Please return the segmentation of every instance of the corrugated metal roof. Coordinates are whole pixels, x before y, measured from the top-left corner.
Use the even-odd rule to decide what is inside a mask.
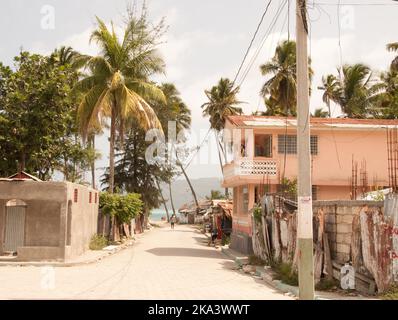
[[[376,119],[363,119],[341,118],[318,118],[310,117],[310,123],[312,127],[323,128],[328,128],[332,127],[344,129],[383,129],[387,127],[394,127],[398,126],[398,120]],[[287,123],[288,127],[297,127],[297,119],[293,117],[265,116],[241,115],[239,116],[230,116],[227,118],[230,123],[237,127],[285,127]]]

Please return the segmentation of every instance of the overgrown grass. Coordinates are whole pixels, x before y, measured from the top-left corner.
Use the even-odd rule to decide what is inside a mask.
[[[296,286],[298,285],[298,275],[296,271],[292,270],[292,265],[289,263],[279,262],[281,263],[274,263],[272,264],[272,268],[276,274],[275,279],[280,280],[284,283],[289,285]]]
[[[328,291],[333,290],[339,287],[339,283],[336,279],[332,279],[322,278],[318,284],[315,287],[316,290],[324,291]]]
[[[254,255],[250,255],[249,258],[249,264],[251,265],[260,266],[264,266],[266,265],[266,261],[265,261],[258,257]]]
[[[96,234],[96,235],[93,236],[90,241],[89,248],[92,250],[101,250],[109,244],[108,239],[104,236]]]
[[[388,300],[398,300],[398,285],[393,285],[391,288],[382,294],[380,296],[381,299]]]

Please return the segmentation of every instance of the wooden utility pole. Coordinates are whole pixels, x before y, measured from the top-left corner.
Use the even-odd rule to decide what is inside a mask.
[[[313,249],[313,229],[312,198],[311,173],[310,136],[309,88],[308,56],[307,51],[308,28],[306,6],[306,0],[296,0],[296,52],[297,84],[297,133],[298,155],[298,223],[297,232],[298,244],[299,298],[301,300],[314,300],[314,272]]]

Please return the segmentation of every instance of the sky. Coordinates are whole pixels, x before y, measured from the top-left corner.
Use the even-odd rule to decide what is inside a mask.
[[[150,20],[155,24],[164,16],[168,29],[159,48],[166,63],[166,74],[157,76],[156,81],[174,83],[180,92],[183,100],[190,107],[192,114],[192,126],[188,141],[191,146],[203,144],[199,153],[191,152],[188,173],[191,178],[215,177],[222,178],[213,135],[204,140],[209,127],[208,118],[203,118],[201,106],[207,100],[203,90],[211,88],[222,77],[234,78],[262,14],[269,0],[146,0]],[[308,1],[308,11],[310,23],[309,50],[314,71],[310,109],[325,107],[322,101],[322,91],[317,88],[321,85],[322,76],[332,73],[336,74],[337,67],[346,63],[364,63],[372,67],[375,76],[387,68],[395,54],[386,51],[386,43],[398,42],[398,5],[391,0],[341,0],[338,7],[339,0]],[[13,58],[22,49],[46,55],[61,45],[68,45],[83,53],[94,55],[98,53],[98,48],[89,42],[89,38],[96,25],[95,15],[122,28],[127,6],[133,1],[121,0],[28,0],[1,0],[0,5],[0,27],[3,44],[0,48],[0,61],[8,65],[13,65]],[[287,0],[273,0],[270,6],[242,69],[248,73],[241,72],[236,81],[240,86],[239,100],[246,102],[242,106],[245,113],[266,110],[258,92],[265,81],[259,70],[260,65],[270,60],[274,53],[277,43],[288,38],[295,39],[295,1],[290,0],[290,6],[282,6]],[[97,163],[99,176],[108,162],[108,141],[107,132],[97,140],[97,146],[103,157]],[[341,112],[337,106],[332,105],[332,113],[336,117]],[[281,7],[276,24],[271,23]],[[139,8],[143,1],[138,1]]]

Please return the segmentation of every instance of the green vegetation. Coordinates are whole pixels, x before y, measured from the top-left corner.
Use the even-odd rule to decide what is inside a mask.
[[[381,299],[388,300],[398,300],[398,285],[393,285],[391,288],[379,296]]]
[[[249,256],[249,263],[250,265],[259,266],[264,266],[266,265],[266,261],[265,261],[253,254]]]
[[[316,109],[315,109],[314,113],[311,114],[312,117],[323,118],[325,118],[329,116],[329,112],[324,110],[323,108],[318,108]]]
[[[91,238],[89,246],[90,250],[101,250],[109,244],[107,238],[101,235],[96,234]]]
[[[339,287],[339,283],[338,280],[334,279],[335,278],[331,279],[322,278],[318,284],[315,287],[316,290],[324,291],[328,291],[333,290]]]
[[[203,109],[203,116],[209,117],[210,128],[213,129],[215,134],[221,172],[223,172],[223,160],[226,165],[226,146],[223,144],[221,131],[224,130],[226,118],[230,116],[242,114],[242,109],[236,106],[242,103],[242,102],[238,100],[237,95],[239,92],[239,87],[234,87],[234,83],[226,78],[221,78],[218,83],[209,90],[205,90],[205,94],[209,101],[205,103],[200,107]],[[228,188],[225,188],[225,195],[228,199]]]
[[[211,190],[210,195],[211,196],[206,196],[206,199],[211,200],[227,199],[225,198],[227,197],[220,192],[221,191],[215,190]]]
[[[134,218],[141,213],[142,208],[143,204],[140,198],[141,196],[138,194],[132,193],[123,195],[119,194],[113,194],[105,192],[101,192],[99,200],[99,206],[103,214],[108,215],[112,217],[116,217],[119,223],[128,223]]]
[[[88,168],[94,152],[82,144],[79,138],[75,120],[77,96],[71,91],[78,78],[78,72],[68,64],[61,64],[56,53],[49,56],[44,56],[23,51],[14,59],[15,65],[15,70],[0,64],[0,112],[1,116],[0,137],[0,176],[7,176],[14,173],[20,168],[45,180],[49,179],[57,169],[63,173],[66,180],[75,181],[80,181],[82,177],[81,172]]]
[[[223,232],[222,239],[222,245],[225,246],[225,245],[229,245],[231,240],[230,235],[225,235]]]
[[[296,89],[296,42],[286,40],[278,44],[273,58],[266,63],[260,66],[261,75],[268,77],[261,90],[260,94],[264,99],[267,110],[263,115],[285,115],[296,116]],[[309,78],[312,79],[313,72],[310,66],[309,67]],[[309,58],[309,65],[311,62]]]
[[[160,101],[166,101],[162,90],[149,80],[151,76],[164,72],[164,63],[156,49],[158,40],[163,30],[163,23],[153,27],[147,20],[146,11],[144,10],[139,17],[130,12],[124,30],[122,40],[118,37],[113,27],[109,30],[104,21],[97,17],[97,29],[92,33],[91,38],[102,49],[99,56],[86,56],[86,66],[90,72],[76,84],[75,89],[83,94],[77,113],[79,124],[83,138],[85,138],[90,130],[101,124],[100,116],[110,120],[109,186],[109,192],[113,193],[114,187],[115,144],[118,137],[123,141],[125,129],[132,127],[132,119],[134,124],[144,129],[156,128],[162,131],[162,127],[153,109],[148,103],[148,98]]]
[[[255,220],[255,221],[260,222],[262,221],[261,216],[262,218],[262,210],[260,206],[258,205],[256,205],[253,209],[253,216]]]
[[[274,263],[272,264],[272,268],[275,272],[276,274],[275,279],[280,280],[284,283],[289,285],[296,286],[298,285],[298,275],[296,271],[292,269],[292,264],[288,263],[278,262],[280,263]]]
[[[281,191],[288,194],[288,195],[295,196],[297,195],[297,178],[295,178],[291,180],[287,178],[284,178],[281,183]]]

